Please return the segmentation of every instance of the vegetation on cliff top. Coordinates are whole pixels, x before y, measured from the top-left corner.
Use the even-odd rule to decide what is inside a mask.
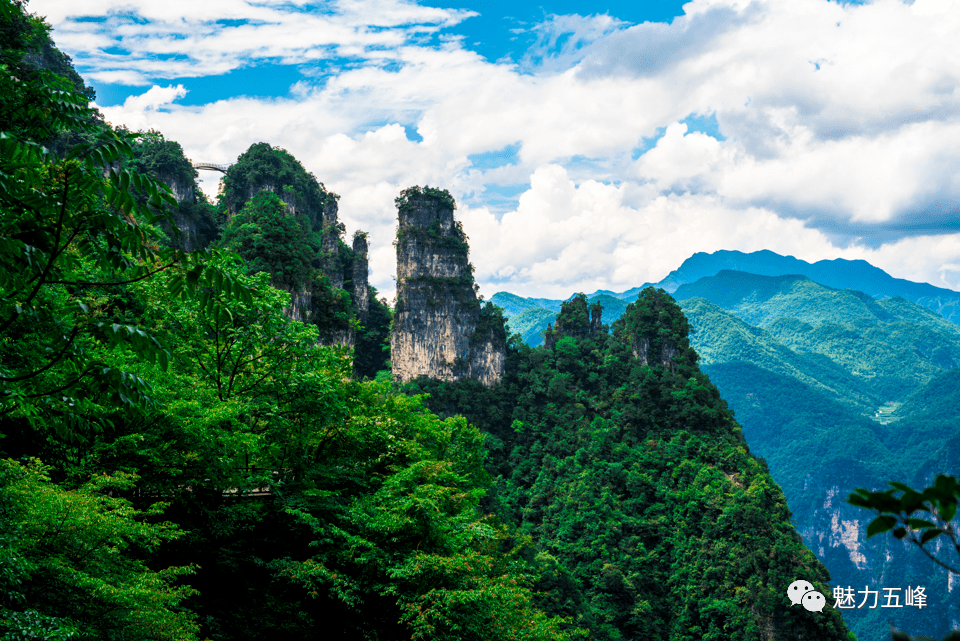
[[[337,200],[339,196],[331,193],[286,150],[262,142],[251,145],[229,169],[223,179],[223,202],[230,211],[238,211],[256,192],[268,187],[277,194],[287,193],[286,189],[290,187],[298,215],[304,215],[316,231],[320,231],[323,213],[328,202]]]
[[[413,208],[412,201],[416,199],[429,199],[434,201],[442,207],[452,210],[456,210],[456,202],[452,195],[445,189],[433,188],[429,186],[420,187],[418,186],[412,186],[402,191],[395,201],[399,211],[406,211]]]
[[[286,216],[284,203],[275,193],[260,190],[231,220],[219,243],[244,257],[249,273],[267,272],[275,286],[292,290],[305,284],[311,277],[315,262],[318,267],[320,246],[311,240],[291,216]]]
[[[360,256],[341,239],[345,229],[342,223],[331,224],[323,217],[336,203],[338,196],[329,192],[287,151],[258,142],[251,146],[227,172],[220,200],[221,213],[225,217],[232,214],[224,229],[220,244],[236,251],[245,259],[248,274],[264,271],[271,275],[271,283],[298,297],[304,292],[310,292],[310,307],[305,307],[296,299],[297,313],[319,329],[322,340],[331,341],[360,326],[358,303],[352,298],[354,263]],[[372,376],[385,366],[388,355],[383,353],[383,344],[374,342],[373,335],[382,336],[389,325],[388,314],[374,295],[370,302],[372,314],[368,314],[364,328],[359,330],[367,338],[355,344],[355,352],[366,376]]]

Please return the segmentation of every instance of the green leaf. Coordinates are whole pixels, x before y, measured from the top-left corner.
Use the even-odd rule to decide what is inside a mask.
[[[862,488],[858,488],[848,497],[847,502],[851,505],[864,508],[872,509],[873,506],[869,498],[870,491]]]
[[[874,536],[888,531],[897,525],[897,519],[891,516],[880,516],[872,521],[868,526],[866,535],[868,539]]]
[[[936,527],[934,523],[925,520],[919,519],[908,519],[907,524],[913,529],[917,530],[930,527]]]
[[[204,269],[204,264],[199,264],[187,272],[186,277],[187,282],[192,288],[196,287],[199,281],[200,276]]]
[[[928,530],[923,533],[920,538],[920,544],[923,545],[932,540],[938,536],[944,533],[943,530],[937,529]]]
[[[958,503],[956,499],[943,502],[940,507],[940,512],[941,516],[945,522],[949,522],[953,520],[956,515],[958,506]]]

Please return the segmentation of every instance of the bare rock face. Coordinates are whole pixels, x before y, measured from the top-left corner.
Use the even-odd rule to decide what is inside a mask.
[[[179,205],[172,213],[172,220],[178,232],[175,244],[188,252],[203,248],[209,244],[216,233],[213,221],[202,217],[198,219],[200,213],[195,206],[197,201],[195,180],[184,180],[176,177],[160,176],[161,180],[171,189]],[[172,231],[164,223],[165,228],[168,232]]]
[[[173,192],[178,204],[188,202],[192,203],[196,202],[196,198],[194,190],[194,180],[182,181],[175,178],[170,178],[162,177],[163,182],[169,186]]]
[[[598,302],[591,306],[591,323],[590,330],[591,334],[595,334],[601,331],[602,327],[602,314],[603,308],[601,304]]]
[[[353,239],[353,249],[355,253],[353,264],[352,285],[351,295],[357,309],[357,314],[362,323],[366,321],[369,310],[369,301],[368,278],[369,274],[368,261],[368,242],[365,232],[355,232]]]
[[[322,217],[323,221],[323,237],[321,246],[324,257],[324,270],[330,279],[332,286],[339,289],[343,287],[344,280],[343,269],[339,261],[338,251],[340,235],[343,231],[342,224],[338,220],[338,205],[336,199],[330,197],[325,204]]]
[[[453,216],[455,203],[446,191],[415,187],[404,191],[398,199],[399,226],[397,234],[397,298],[391,345],[391,357],[394,380],[405,382],[422,377],[452,381],[474,377],[489,387],[498,383],[505,372],[506,351],[504,330],[490,323],[482,324],[481,303],[477,298],[465,235]]]
[[[648,366],[659,365],[671,371],[674,371],[674,358],[680,353],[676,345],[668,341],[664,341],[657,350],[651,350],[651,339],[647,335],[636,339],[633,345],[633,355],[640,361],[641,365]]]
[[[557,337],[556,339],[557,332],[553,329],[552,324],[549,323],[544,335],[544,345],[545,349],[553,351],[555,348]]]
[[[283,308],[283,314],[292,320],[307,323],[311,314],[312,298],[312,292],[308,287],[304,286],[299,289],[293,290],[286,288],[282,288],[291,294],[290,306]]]

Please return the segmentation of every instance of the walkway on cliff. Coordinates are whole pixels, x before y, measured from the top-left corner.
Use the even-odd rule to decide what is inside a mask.
[[[191,161],[192,167],[198,170],[207,170],[218,171],[225,174],[232,165],[232,163],[228,164],[221,164],[202,162],[197,162],[195,163]]]

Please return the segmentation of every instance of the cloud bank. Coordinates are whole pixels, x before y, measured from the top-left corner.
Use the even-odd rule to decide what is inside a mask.
[[[393,295],[395,195],[412,184],[446,187],[456,196],[483,293],[507,290],[526,295],[557,296],[600,288],[621,290],[661,278],[696,251],[768,249],[812,261],[839,257],[866,259],[896,276],[957,289],[960,284],[960,43],[960,3],[956,0],[878,0],[861,6],[816,0],[694,0],[670,23],[625,24],[612,16],[552,16],[536,27],[539,38],[519,61],[490,62],[463,45],[456,27],[471,13],[387,0],[330,3],[224,0],[202,3],[103,0],[83,3],[83,17],[74,2],[34,0],[30,9],[49,16],[58,44],[74,56],[84,77],[150,86],[123,104],[102,109],[108,121],[135,129],[155,128],[182,144],[192,158],[229,163],[252,144],[263,140],[287,149],[341,197],[341,212],[349,228],[370,231],[372,281],[382,292]],[[184,94],[176,79],[214,74],[259,61],[301,63],[304,76],[283,98],[259,99],[232,96],[201,106],[177,105]],[[217,183],[205,181],[204,190],[214,195]]]

